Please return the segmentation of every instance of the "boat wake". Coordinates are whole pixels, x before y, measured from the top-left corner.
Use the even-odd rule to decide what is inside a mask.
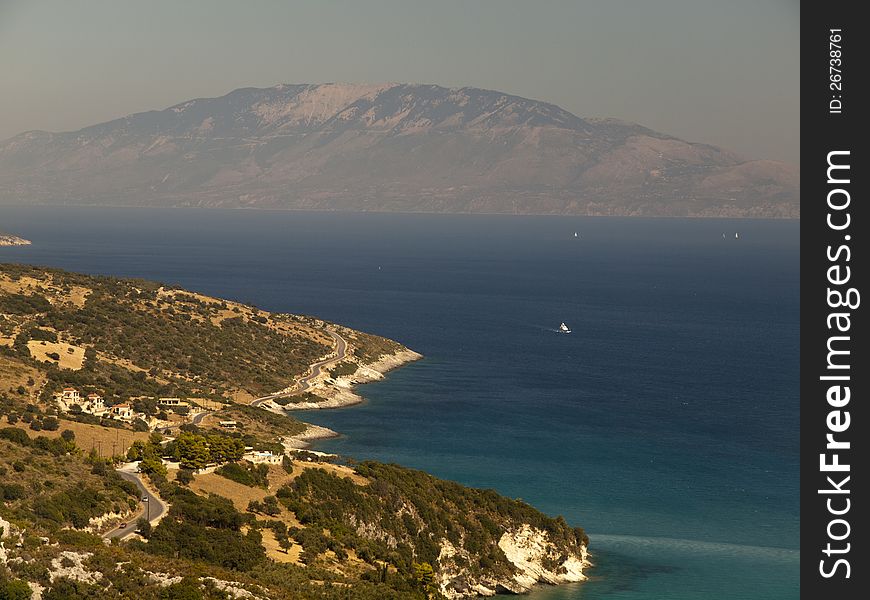
[[[592,542],[591,549],[597,546],[605,550],[618,551],[647,551],[659,554],[663,549],[690,554],[699,554],[716,555],[722,558],[729,558],[769,560],[783,562],[799,562],[799,550],[784,548],[746,545],[685,539],[660,537],[644,537],[621,535],[595,534],[588,533]]]

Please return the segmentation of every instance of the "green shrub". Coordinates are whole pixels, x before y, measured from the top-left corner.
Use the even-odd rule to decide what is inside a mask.
[[[215,470],[215,473],[238,483],[251,487],[260,487],[266,489],[268,488],[268,466],[264,464],[254,465],[246,463],[229,463]]]

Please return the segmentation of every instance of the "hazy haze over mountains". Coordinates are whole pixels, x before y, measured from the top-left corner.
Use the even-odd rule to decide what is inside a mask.
[[[326,210],[556,214],[798,217],[799,213],[799,181],[796,168],[776,161],[748,161],[717,147],[683,141],[624,121],[580,118],[551,104],[476,88],[451,89],[433,85],[383,84],[320,84],[237,89],[223,97],[191,100],[162,111],[141,113],[67,133],[27,132],[0,143],[0,203],[245,207]]]

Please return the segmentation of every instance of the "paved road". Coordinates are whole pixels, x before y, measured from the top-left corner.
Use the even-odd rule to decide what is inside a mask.
[[[251,406],[258,406],[264,402],[271,400],[296,394],[306,391],[310,386],[310,381],[320,375],[324,368],[328,366],[343,360],[346,356],[347,343],[341,336],[334,332],[329,330],[324,330],[327,334],[331,336],[335,342],[335,351],[333,356],[313,364],[310,368],[310,373],[299,380],[294,387],[287,391],[282,392],[262,397],[251,402]]]
[[[140,505],[146,504],[141,501],[142,498],[148,498],[148,507],[143,506],[141,512],[129,518],[126,527],[118,527],[103,535],[106,538],[118,538],[122,539],[134,533],[136,529],[136,520],[141,516],[149,516],[152,523],[166,512],[167,506],[158,496],[150,491],[143,483],[138,473],[118,469],[117,473],[123,478],[134,483],[138,489],[140,494]]]

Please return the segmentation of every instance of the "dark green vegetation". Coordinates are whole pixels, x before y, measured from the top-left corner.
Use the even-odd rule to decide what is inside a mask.
[[[255,487],[268,488],[268,466],[264,464],[256,465],[241,463],[229,463],[214,471],[219,475],[236,482],[251,487]]]
[[[93,456],[83,457],[72,436],[50,439],[42,436],[31,438],[24,430],[13,427],[0,428],[0,507],[0,514],[15,520],[31,521],[44,531],[55,532],[64,526],[86,527],[91,519],[109,512],[119,512],[137,504],[138,493],[135,486],[119,477],[104,461]]]
[[[0,312],[5,313],[5,330],[18,329],[12,348],[18,357],[33,360],[26,344],[30,340],[56,340],[59,334],[66,343],[97,351],[88,353],[82,371],[49,370],[49,384],[44,392],[50,395],[65,384],[101,389],[104,394],[124,398],[134,395],[178,396],[219,396],[238,388],[256,394],[280,389],[330,349],[307,324],[290,315],[270,315],[253,308],[198,296],[152,282],[80,275],[56,270],[0,264],[0,275],[14,282],[26,282],[18,292],[0,292]]]
[[[317,403],[327,401],[324,397],[317,395],[309,391],[307,391],[300,394],[277,398],[273,401],[280,406],[285,406],[289,404],[310,403]]]
[[[441,540],[446,539],[455,547],[465,549],[475,561],[466,565],[471,574],[485,572],[509,575],[514,570],[497,544],[502,534],[524,523],[547,532],[551,541],[564,548],[575,550],[589,541],[582,529],[570,527],[561,517],[549,518],[522,501],[504,498],[493,491],[467,488],[456,483],[437,479],[425,473],[393,465],[365,462],[357,467],[356,472],[370,480],[370,485],[362,486],[321,469],[307,469],[290,483],[277,490],[277,497],[306,527],[328,528],[340,548],[354,548],[360,558],[374,562],[385,560],[410,575],[414,563],[438,564]],[[384,544],[381,539],[397,539],[396,545]],[[360,528],[368,533],[361,535]]]
[[[277,315],[147,282],[84,276],[22,266],[0,265],[0,418],[0,518],[10,523],[8,564],[0,567],[0,600],[23,595],[22,580],[43,585],[45,600],[95,598],[151,600],[228,598],[221,587],[226,581],[266,599],[418,599],[438,597],[439,576],[462,577],[461,585],[482,577],[492,581],[509,579],[516,571],[497,545],[502,536],[527,524],[546,532],[559,551],[545,567],[552,569],[586,542],[582,531],[491,491],[473,490],[398,466],[364,463],[351,470],[342,458],[328,465],[311,453],[299,452],[296,465],[287,457],[283,465],[254,465],[242,460],[246,447],[283,453],[283,438],[302,432],[306,425],[292,418],[233,401],[281,388],[331,349],[322,323],[309,318]],[[203,419],[161,423],[160,433],[132,434],[130,426],[84,413],[60,414],[53,393],[67,386],[103,395],[108,403],[127,399],[135,410],[152,416],[167,410],[154,397],[178,396],[216,411]],[[118,475],[101,455],[140,461],[140,472],[171,507],[165,517],[153,527],[143,520],[138,488]],[[332,376],[353,374],[360,364],[404,349],[395,342],[334,326],[348,342],[353,354],[333,368]],[[141,536],[105,545],[99,535],[123,519],[136,522]],[[59,565],[101,575],[99,579],[75,581],[56,575]],[[448,566],[440,563],[441,547],[448,542],[458,550]],[[192,471],[221,462],[215,474],[192,475]],[[165,459],[181,463],[182,471],[169,472]],[[161,586],[145,572],[159,573],[168,583]],[[114,522],[94,519],[115,512]],[[236,421],[232,426],[220,427],[220,420]],[[225,491],[226,498],[207,491]]]
[[[220,411],[221,418],[238,420],[245,423],[246,429],[252,429],[260,431],[266,431],[280,435],[294,435],[305,431],[305,424],[294,418],[242,404],[234,404]]]
[[[333,369],[329,370],[329,375],[333,378],[352,375],[358,370],[358,364],[350,361],[342,361],[336,365]]]

